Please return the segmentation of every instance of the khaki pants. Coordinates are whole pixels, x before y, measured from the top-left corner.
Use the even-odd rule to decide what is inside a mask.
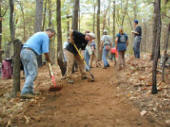
[[[90,67],[92,67],[93,63],[94,61],[96,65],[97,62],[96,59],[96,55],[94,51],[94,55],[93,53],[90,57]]]
[[[118,57],[119,69],[121,66],[125,66],[125,51],[119,51],[118,53]]]
[[[77,62],[79,70],[80,70],[81,76],[81,77],[86,76],[85,67],[83,61],[78,54],[75,56],[69,51],[67,50],[65,50],[65,53],[67,61],[67,65],[66,78],[72,78],[71,74],[72,76],[72,69],[74,62],[74,60]]]

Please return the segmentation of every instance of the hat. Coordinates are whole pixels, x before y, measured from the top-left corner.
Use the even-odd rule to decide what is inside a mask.
[[[85,34],[93,38],[94,40],[96,38],[94,33],[90,32],[90,33]]]
[[[134,23],[138,24],[138,19],[137,21],[135,18]]]

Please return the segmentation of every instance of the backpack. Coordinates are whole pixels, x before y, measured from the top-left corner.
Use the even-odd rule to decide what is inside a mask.
[[[123,35],[120,35],[119,38],[118,42],[122,43],[126,43],[127,39],[127,37],[124,33]]]

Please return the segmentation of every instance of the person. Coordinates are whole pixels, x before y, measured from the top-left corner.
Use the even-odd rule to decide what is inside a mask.
[[[38,73],[37,56],[43,54],[44,54],[47,61],[51,63],[49,56],[49,46],[50,38],[51,38],[55,35],[55,31],[54,30],[49,28],[50,29],[47,29],[43,32],[38,32],[32,35],[26,42],[23,46],[22,51],[21,49],[20,57],[24,68],[25,78],[25,82],[23,88],[21,92],[21,98],[30,98],[34,97],[35,93],[34,94],[33,88],[34,84],[33,83],[36,78]]]
[[[76,45],[78,49],[85,50],[85,48],[88,43],[88,42],[90,39],[91,38],[90,35],[84,34],[80,32],[73,30],[70,32],[70,42],[67,46],[65,52],[67,60],[67,64],[66,79],[68,83],[73,84],[74,82],[74,81],[72,77],[72,67],[74,63],[74,59],[77,63],[81,74],[81,79],[84,80],[82,79],[86,79],[88,78],[85,71],[84,66],[85,68],[84,63],[82,59],[78,53],[75,47],[74,48],[74,44]]]
[[[94,67],[93,66],[93,62],[95,62],[97,67],[97,62],[96,51],[96,44],[94,40],[93,40],[91,44],[90,45],[92,52],[92,54],[90,58],[90,68]]]
[[[89,62],[91,65],[91,61],[90,61],[92,57],[93,53],[93,48],[92,50],[91,43],[92,45],[94,38],[95,40],[95,34],[93,33],[87,33],[85,34],[90,36],[90,37],[87,45],[84,52],[84,58],[86,62],[87,66],[86,64],[86,69],[87,71],[90,70],[90,67]]]
[[[102,51],[102,60],[104,64],[104,67],[102,68],[106,69],[107,67],[111,67],[110,66],[107,60],[107,57],[110,50],[110,48],[112,44],[112,37],[107,34],[107,30],[104,30],[103,35],[101,39],[101,44],[100,48]]]
[[[138,20],[134,20],[134,23],[135,31],[132,31],[132,32],[134,35],[134,43],[133,47],[134,53],[135,58],[140,58],[140,45],[141,41],[142,37],[141,39],[142,34],[142,30],[141,26],[138,25]]]
[[[69,44],[70,40],[70,37],[68,37],[67,42],[66,40],[63,44],[64,57],[64,62],[67,63],[67,61],[65,53],[66,48]]]
[[[123,28],[121,27],[119,30],[119,32],[116,36],[116,40],[115,41],[116,47],[118,51],[118,69],[121,70],[122,66],[125,67],[125,54],[128,44],[128,38],[127,34],[123,32]]]

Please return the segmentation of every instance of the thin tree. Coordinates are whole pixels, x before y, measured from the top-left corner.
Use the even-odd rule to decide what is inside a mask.
[[[2,28],[3,18],[5,15],[8,9],[8,7],[6,4],[5,7],[6,5],[5,9],[2,9],[2,4],[5,4],[1,1],[3,0],[0,0],[0,50],[2,48]],[[0,64],[2,61],[2,52],[0,51]],[[4,10],[4,11],[3,12],[3,10]]]
[[[160,46],[161,30],[161,11],[160,13],[161,9],[161,0],[155,0],[154,6],[155,14],[154,13],[155,17],[154,18],[156,30],[156,36],[153,37],[157,38],[155,40],[156,43],[155,44],[153,62],[152,73],[152,94],[156,94],[157,92],[157,67],[159,55]]]
[[[168,58],[167,49],[168,51],[168,45],[170,33],[170,23],[169,23],[166,34],[167,34],[166,37],[164,44],[164,58],[162,66],[162,82],[165,82],[164,74],[165,72],[165,65],[166,61]]]
[[[64,57],[62,45],[62,38],[61,23],[61,0],[57,0],[56,2],[57,6],[56,10],[57,16],[56,15],[57,19],[56,17],[57,23],[57,43],[58,41],[57,46],[57,58],[58,64],[61,70],[62,74],[63,75],[64,75],[66,71],[66,67],[63,60],[64,60]]]
[[[96,21],[96,4],[95,0],[93,0],[93,33],[95,33],[95,29]]]
[[[35,24],[34,31],[35,33],[41,31],[42,27],[42,23],[43,17],[42,13],[43,11],[43,0],[36,0],[36,9],[35,20]],[[42,55],[41,55],[37,57],[38,65],[39,67],[42,66]]]
[[[46,20],[46,16],[47,6],[47,2],[49,1],[45,0],[43,1],[45,1],[44,5],[45,3],[44,7],[45,5],[43,13],[43,20],[42,27],[42,31],[44,31],[45,27]]]
[[[112,29],[113,33],[113,42],[115,39],[115,20],[116,8],[116,1],[114,0],[113,3],[113,31]]]
[[[97,32],[97,57],[99,61],[101,56],[100,54],[101,52],[99,48],[100,48],[100,0],[98,0],[97,3],[98,10],[97,11],[97,30],[96,28]]]
[[[78,20],[79,14],[78,16],[79,10],[79,0],[74,0],[74,7],[73,12],[72,25],[72,29],[74,30],[78,30]]]

